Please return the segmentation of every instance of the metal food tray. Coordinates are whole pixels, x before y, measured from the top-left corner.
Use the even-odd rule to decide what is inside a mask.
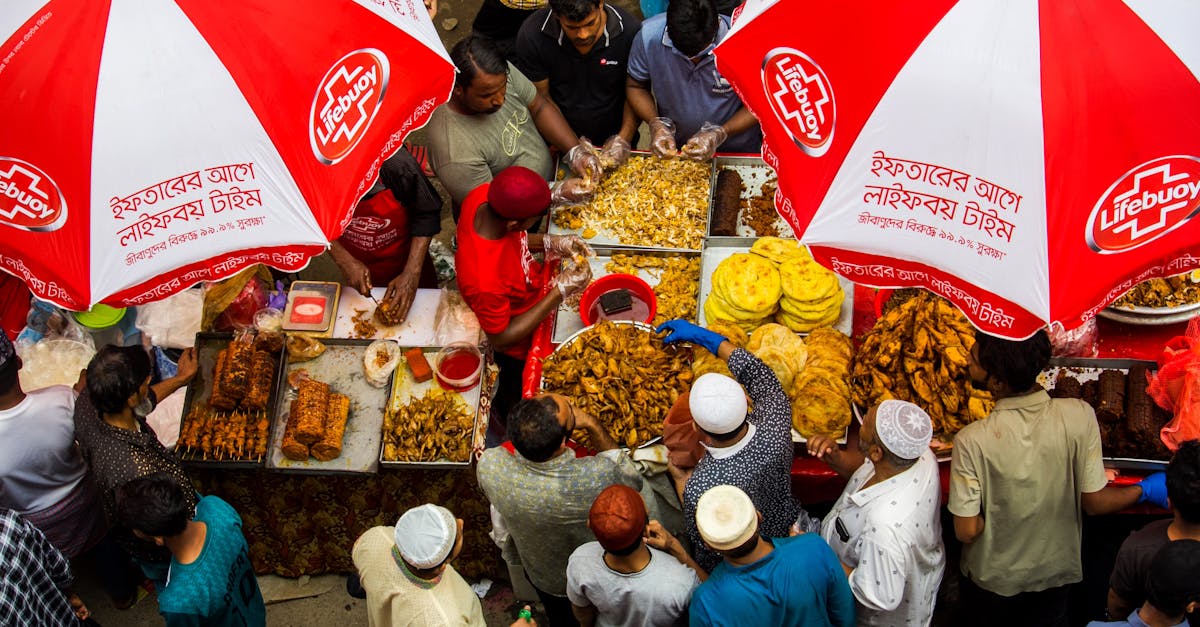
[[[195,349],[197,361],[197,373],[189,383],[185,395],[180,430],[180,434],[195,403],[207,403],[211,396],[214,370],[218,353],[227,347],[235,334],[228,332],[197,332],[195,340]],[[182,462],[189,465],[202,465],[206,467],[235,468],[262,468],[265,459],[249,460],[218,460],[192,456],[177,450],[176,452]],[[268,443],[274,440],[274,414],[278,385],[283,369],[283,354],[276,354],[276,370],[273,376],[272,389],[266,411],[271,422],[268,428]]]
[[[724,169],[732,170],[740,174],[744,187],[741,196],[741,200],[748,200],[759,195],[762,185],[776,176],[774,170],[759,157],[724,157],[718,156],[713,159],[714,168],[712,174],[709,204],[708,223],[706,229],[706,245],[738,245],[728,240],[740,238],[754,238],[760,236],[739,216],[737,227],[737,236],[712,235],[713,213],[716,207],[717,179],[720,171]],[[794,238],[794,231],[784,218],[776,213],[776,224],[780,237]]]
[[[707,324],[702,306],[712,290],[712,275],[720,262],[736,253],[748,253],[755,238],[749,238],[744,240],[735,240],[740,245],[726,246],[707,246],[702,254],[700,284],[697,319],[701,326]],[[854,284],[845,278],[835,274],[844,293],[844,299],[842,303],[838,320],[831,326],[849,337],[852,333],[853,303],[854,297]],[[807,333],[800,333],[802,337]]]
[[[292,362],[284,354],[283,374],[278,383],[276,413],[266,467],[288,472],[357,474],[377,472],[384,407],[389,395],[389,388],[376,388],[367,382],[363,369],[363,356],[366,349],[374,340],[335,338],[319,340],[326,346],[325,352],[310,361]],[[350,411],[343,439],[342,454],[333,460],[323,463],[311,457],[305,461],[293,461],[283,456],[280,446],[290,413],[290,402],[295,399],[296,393],[288,387],[287,374],[300,369],[307,370],[312,378],[328,384],[331,392],[343,394],[350,399]]]
[[[551,353],[551,355],[555,354],[574,343],[581,336],[595,325],[591,325],[580,329],[572,334],[562,342],[558,344]],[[653,334],[656,332],[653,326],[642,322],[617,320],[609,322],[618,325],[633,325],[638,327]],[[638,446],[637,448],[645,448],[660,443],[663,436],[659,435]],[[544,375],[539,370],[537,386],[539,391],[545,392],[543,385]],[[619,448],[628,448],[623,446],[619,446]]]
[[[592,270],[593,281],[609,274],[605,267],[611,260],[614,254],[622,254],[646,256],[667,257],[687,256],[694,257],[699,255],[699,251],[683,251],[663,249],[622,249],[597,247],[593,249],[597,256],[588,260]],[[562,343],[585,328],[577,305],[570,306],[563,302],[557,310],[551,341],[556,344]],[[636,275],[647,282],[652,288],[658,285],[660,279],[648,270],[639,270]]]
[[[1140,364],[1155,372],[1158,363],[1148,360],[1113,358],[1053,358],[1045,371],[1038,375],[1037,381],[1047,390],[1052,390],[1060,370],[1068,370],[1080,383],[1098,379],[1101,370],[1120,370],[1127,374],[1129,369]],[[1141,470],[1165,470],[1169,460],[1156,460],[1137,458],[1113,457],[1104,457],[1104,466],[1111,468]]]
[[[1160,326],[1186,322],[1200,313],[1194,310],[1185,310],[1161,314],[1142,314],[1116,308],[1108,307],[1097,312],[1097,316],[1125,324],[1140,326]]]
[[[597,236],[584,240],[593,247],[616,247],[634,250],[662,250],[676,252],[698,252],[703,247],[705,237],[707,233],[707,221],[710,211],[709,207],[703,207],[702,216],[705,223],[700,226],[701,242],[698,248],[677,247],[660,245],[652,246],[630,244],[619,240],[610,232],[596,228]],[[572,234],[582,236],[583,229],[568,229],[560,227],[553,221],[553,212],[560,208],[554,208],[548,221],[547,234]],[[560,158],[555,177],[556,182],[562,180],[570,175],[570,168]],[[633,151],[629,159],[652,158],[649,152],[639,151]],[[705,201],[711,203],[711,189]]]
[[[488,419],[480,414],[480,404],[484,379],[487,375],[485,364],[479,383],[469,390],[456,393],[466,405],[469,410],[473,409],[475,417],[473,423],[471,447],[466,461],[452,461],[448,460],[431,462],[415,461],[396,461],[383,459],[384,451],[382,444],[382,421],[380,427],[379,466],[385,468],[456,469],[469,468],[476,451],[482,449]],[[420,397],[435,386],[440,386],[436,375],[426,382],[416,382],[411,375],[406,359],[402,357],[393,374],[388,404],[388,408],[398,409],[408,400]],[[432,367],[435,362],[435,356],[442,347],[420,347]],[[402,353],[412,347],[401,347]]]

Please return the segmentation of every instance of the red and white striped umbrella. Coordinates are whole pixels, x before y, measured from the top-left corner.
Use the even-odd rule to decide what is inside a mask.
[[[780,174],[776,205],[820,262],[854,281],[882,287],[923,286],[950,299],[982,330],[1007,337],[1026,337],[1053,320],[1071,328],[1085,321],[1138,281],[1200,268],[1200,162],[1200,3],[1184,0],[953,0],[834,2],[748,0],[716,54],[720,70],[762,122],[765,138],[764,157]]]
[[[25,280],[37,296],[73,310],[87,309],[93,304],[132,305],[158,299],[200,281],[227,277],[249,264],[261,262],[286,270],[297,270],[342,232],[357,200],[371,185],[383,160],[449,96],[455,72],[421,1],[399,0],[3,0],[0,13],[0,268]]]

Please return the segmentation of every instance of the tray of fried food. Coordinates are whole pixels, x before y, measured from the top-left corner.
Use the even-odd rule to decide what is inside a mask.
[[[668,320],[679,318],[695,322],[698,303],[700,264],[700,255],[696,252],[662,251],[649,250],[632,252],[603,248],[597,248],[595,256],[587,260],[591,266],[593,281],[610,274],[622,273],[640,277],[654,290],[657,304],[657,312],[652,323],[655,327]],[[585,327],[576,303],[571,304],[563,303],[558,309],[551,341],[559,344]]]
[[[968,369],[969,355],[975,341],[975,329],[961,312],[948,301],[925,290],[905,291],[903,301],[891,304],[863,339],[851,369],[852,400],[863,413],[879,402],[892,398],[912,402],[926,411],[932,420],[935,437],[931,445],[939,455],[948,455],[954,434],[967,424],[988,416],[994,404],[991,394],[972,385]]]
[[[540,387],[543,392],[561,394],[571,399],[575,406],[595,416],[619,445],[633,449],[656,442],[662,437],[663,419],[680,394],[690,388],[693,379],[690,349],[676,346],[666,346],[648,324],[627,321],[603,321],[582,330],[562,343],[544,360]]]
[[[286,360],[276,396],[274,430],[267,458],[267,467],[292,472],[333,473],[368,473],[377,471],[383,410],[389,394],[387,386],[380,388],[369,382],[364,367],[372,340],[323,337],[319,354],[313,358],[298,362]]]
[[[593,245],[694,250],[701,250],[705,236],[711,181],[712,165],[679,158],[659,158],[639,151],[600,182],[592,199],[584,204],[558,206],[554,208],[548,232],[552,234],[578,234]]]
[[[774,200],[777,184],[776,173],[761,159],[756,157],[718,156],[713,159],[714,168],[713,175],[711,210],[708,235],[712,244],[712,238],[779,237],[793,237],[793,230],[776,210]]]
[[[384,416],[380,464],[387,467],[460,468],[468,465],[474,453],[482,450],[487,421],[479,410],[484,386],[481,382],[465,390],[455,390],[444,387],[436,375],[420,381],[415,377],[407,359],[400,359],[393,372],[392,387]],[[439,347],[418,347],[430,365],[436,364]]]
[[[283,337],[280,333],[244,331],[236,333],[199,332],[196,337],[198,372],[189,385],[185,398],[179,438],[176,445],[177,454],[185,461],[240,467],[260,466],[265,457],[271,422],[270,410],[280,373]]]
[[[1176,316],[1200,309],[1200,270],[1164,278],[1156,278],[1139,283],[1112,303],[1108,309],[1113,312],[1151,316]]]
[[[1158,406],[1148,392],[1150,375],[1157,369],[1157,363],[1148,359],[1072,358],[1052,358],[1047,368],[1038,377],[1037,381],[1053,398],[1074,398],[1082,400],[1094,409],[1100,431],[1106,467],[1143,470],[1164,470],[1171,457],[1171,452],[1164,444],[1160,435],[1162,428],[1172,418],[1172,414]]]

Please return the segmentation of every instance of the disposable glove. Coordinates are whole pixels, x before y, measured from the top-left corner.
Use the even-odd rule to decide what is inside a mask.
[[[678,155],[674,136],[676,127],[673,121],[664,117],[658,117],[650,120],[648,124],[651,136],[651,149],[653,154],[658,157],[673,157]]]
[[[595,183],[601,180],[603,173],[600,151],[586,138],[580,138],[580,142],[568,151],[565,158],[571,169],[585,180]]]
[[[590,264],[585,262],[576,263],[572,260],[564,260],[561,269],[554,279],[554,284],[562,296],[564,301],[570,303],[582,293],[583,289],[592,281],[592,272]]]
[[[677,319],[665,322],[657,328],[656,332],[661,333],[667,330],[668,334],[662,341],[667,344],[678,342],[688,342],[702,346],[712,354],[717,355],[720,344],[728,339],[719,334],[682,319]]]
[[[595,185],[592,179],[581,178],[568,178],[558,183],[553,187],[551,201],[552,206],[581,204],[589,201],[595,195]]]
[[[600,160],[601,164],[606,170],[618,168],[628,160],[632,148],[629,142],[619,135],[614,135],[605,142],[600,151]]]
[[[1142,493],[1138,500],[1138,503],[1150,503],[1164,509],[1169,509],[1165,472],[1156,472],[1146,477],[1136,485],[1142,488]]]
[[[711,160],[717,149],[726,139],[728,134],[721,126],[705,122],[699,131],[688,140],[680,151],[684,158],[702,162]]]
[[[543,240],[543,246],[546,251],[554,254],[563,259],[570,259],[580,261],[575,257],[587,258],[594,257],[595,253],[582,238],[576,235],[544,235]]]

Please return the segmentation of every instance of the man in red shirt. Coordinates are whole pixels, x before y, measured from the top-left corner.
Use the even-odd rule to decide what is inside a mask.
[[[436,288],[436,277],[428,252],[431,238],[440,231],[442,200],[412,155],[403,146],[397,153],[385,161],[380,169],[379,179],[357,205],[352,218],[340,238],[332,243],[330,253],[343,275],[345,283],[368,297],[373,285],[388,285],[383,302],[390,303],[402,318],[406,317],[418,287]]]
[[[591,267],[580,259],[594,254],[578,236],[556,236],[525,232],[544,216],[551,204],[551,193],[547,182],[533,170],[514,165],[498,173],[491,182],[479,185],[465,197],[458,225],[455,263],[459,287],[466,302],[474,312],[495,350],[495,358],[500,370],[497,393],[493,406],[500,424],[493,423],[503,433],[508,410],[520,399],[522,374],[533,330],[565,300],[580,292],[591,280]],[[542,249],[568,261],[552,282],[552,288],[546,291],[542,264],[534,259],[530,249]]]

